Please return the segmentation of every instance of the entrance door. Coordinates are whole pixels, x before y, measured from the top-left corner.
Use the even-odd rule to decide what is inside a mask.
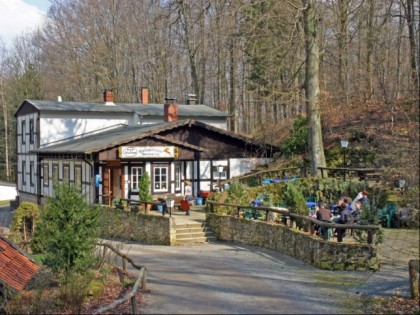
[[[104,168],[103,175],[103,194],[104,198],[103,200],[103,204],[107,204],[111,206],[111,203],[114,197],[122,197],[122,191],[121,187],[122,187],[121,168]]]
[[[121,192],[122,192],[121,189],[122,185],[121,184],[121,169],[119,168],[117,169],[111,169],[111,182],[112,192],[112,196],[117,197],[122,197]]]

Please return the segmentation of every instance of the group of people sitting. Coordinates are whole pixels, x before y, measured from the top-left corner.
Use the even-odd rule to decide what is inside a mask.
[[[330,223],[345,224],[357,224],[359,220],[360,214],[362,210],[364,205],[370,205],[370,201],[367,196],[368,195],[367,191],[362,191],[356,196],[350,204],[349,202],[350,198],[346,197],[341,197],[337,205],[332,207],[328,210],[327,205],[324,201],[319,203],[316,211],[311,215],[318,220]],[[328,229],[322,229],[321,233],[319,233],[320,228],[317,224],[313,224],[312,229],[313,232],[325,238],[328,238],[326,234]]]

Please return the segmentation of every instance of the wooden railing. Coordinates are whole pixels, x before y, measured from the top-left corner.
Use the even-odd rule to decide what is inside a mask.
[[[286,226],[293,227],[297,218],[302,220],[311,222],[319,226],[330,228],[334,228],[338,230],[337,237],[337,242],[342,242],[342,231],[348,229],[352,231],[357,230],[367,231],[367,243],[372,245],[373,241],[373,231],[380,229],[380,226],[372,225],[343,224],[329,223],[324,221],[320,221],[314,218],[307,216],[303,216],[296,214],[292,213],[286,209],[279,209],[268,207],[257,207],[245,205],[241,205],[224,203],[215,202],[208,199],[205,203],[209,205],[210,213],[215,213],[214,208],[218,206],[222,206],[234,208],[236,209],[236,213],[234,215],[239,218],[244,211],[244,209],[250,209],[254,211],[260,211],[265,212],[266,216],[266,221],[271,221],[270,213],[277,213],[282,215],[282,221]]]
[[[318,167],[319,170],[321,170],[321,177],[324,178],[325,173],[323,172],[330,172],[334,174],[339,176],[341,174],[353,174],[352,178],[353,177],[358,177],[360,181],[361,180],[373,179],[379,177],[381,172],[381,170],[376,168],[350,168],[330,167]]]
[[[146,267],[142,266],[138,264],[128,256],[122,253],[117,249],[110,244],[106,243],[97,243],[97,246],[102,246],[104,247],[102,260],[104,261],[107,252],[105,248],[111,249],[114,253],[122,258],[122,268],[125,273],[126,271],[127,260],[135,269],[139,270],[136,281],[131,291],[123,297],[113,302],[106,306],[100,308],[93,314],[101,314],[108,311],[113,309],[119,305],[131,299],[132,314],[137,314],[136,294],[137,294],[139,289],[146,289]]]
[[[100,197],[105,198],[109,198],[109,202],[106,203],[106,205],[111,206],[109,207],[115,206],[114,201],[117,197],[121,204],[121,208],[125,210],[130,210],[132,206],[139,206],[142,204],[159,205],[166,206],[166,203],[163,202],[158,200],[159,201],[144,201],[140,200],[130,199],[121,198],[117,196],[101,195],[97,196]],[[99,200],[96,202],[99,203]]]

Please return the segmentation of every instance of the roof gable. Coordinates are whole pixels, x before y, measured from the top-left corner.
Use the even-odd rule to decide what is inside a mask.
[[[26,254],[13,243],[0,235],[0,281],[18,291],[21,291],[35,274],[39,268],[35,261]]]
[[[236,140],[248,145],[260,147],[262,145],[266,148],[270,148],[274,153],[280,150],[272,145],[258,143],[251,138],[233,133],[195,120],[188,119],[176,122],[139,126],[124,126],[78,139],[76,139],[59,144],[32,151],[42,153],[62,153],[91,154],[105,150],[149,137],[162,139],[161,135],[180,128],[193,126]],[[184,143],[177,143],[173,140],[167,138],[166,141],[170,142],[196,150],[201,150],[202,148],[195,147]]]

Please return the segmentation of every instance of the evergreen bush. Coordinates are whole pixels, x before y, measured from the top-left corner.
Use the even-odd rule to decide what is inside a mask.
[[[64,276],[68,276],[74,273],[83,273],[91,266],[94,261],[94,251],[98,233],[98,217],[99,211],[97,206],[92,206],[88,204],[77,188],[64,185],[58,185],[54,187],[54,196],[48,198],[44,209],[41,214],[40,222],[34,236],[32,247],[35,251],[41,252],[45,255],[42,262],[49,267],[57,274],[64,274]]]
[[[11,231],[11,240],[19,245],[26,250],[28,250],[27,246],[31,241],[34,234],[37,222],[40,216],[40,210],[37,204],[30,202],[22,202],[17,209],[13,217],[10,229]]]

